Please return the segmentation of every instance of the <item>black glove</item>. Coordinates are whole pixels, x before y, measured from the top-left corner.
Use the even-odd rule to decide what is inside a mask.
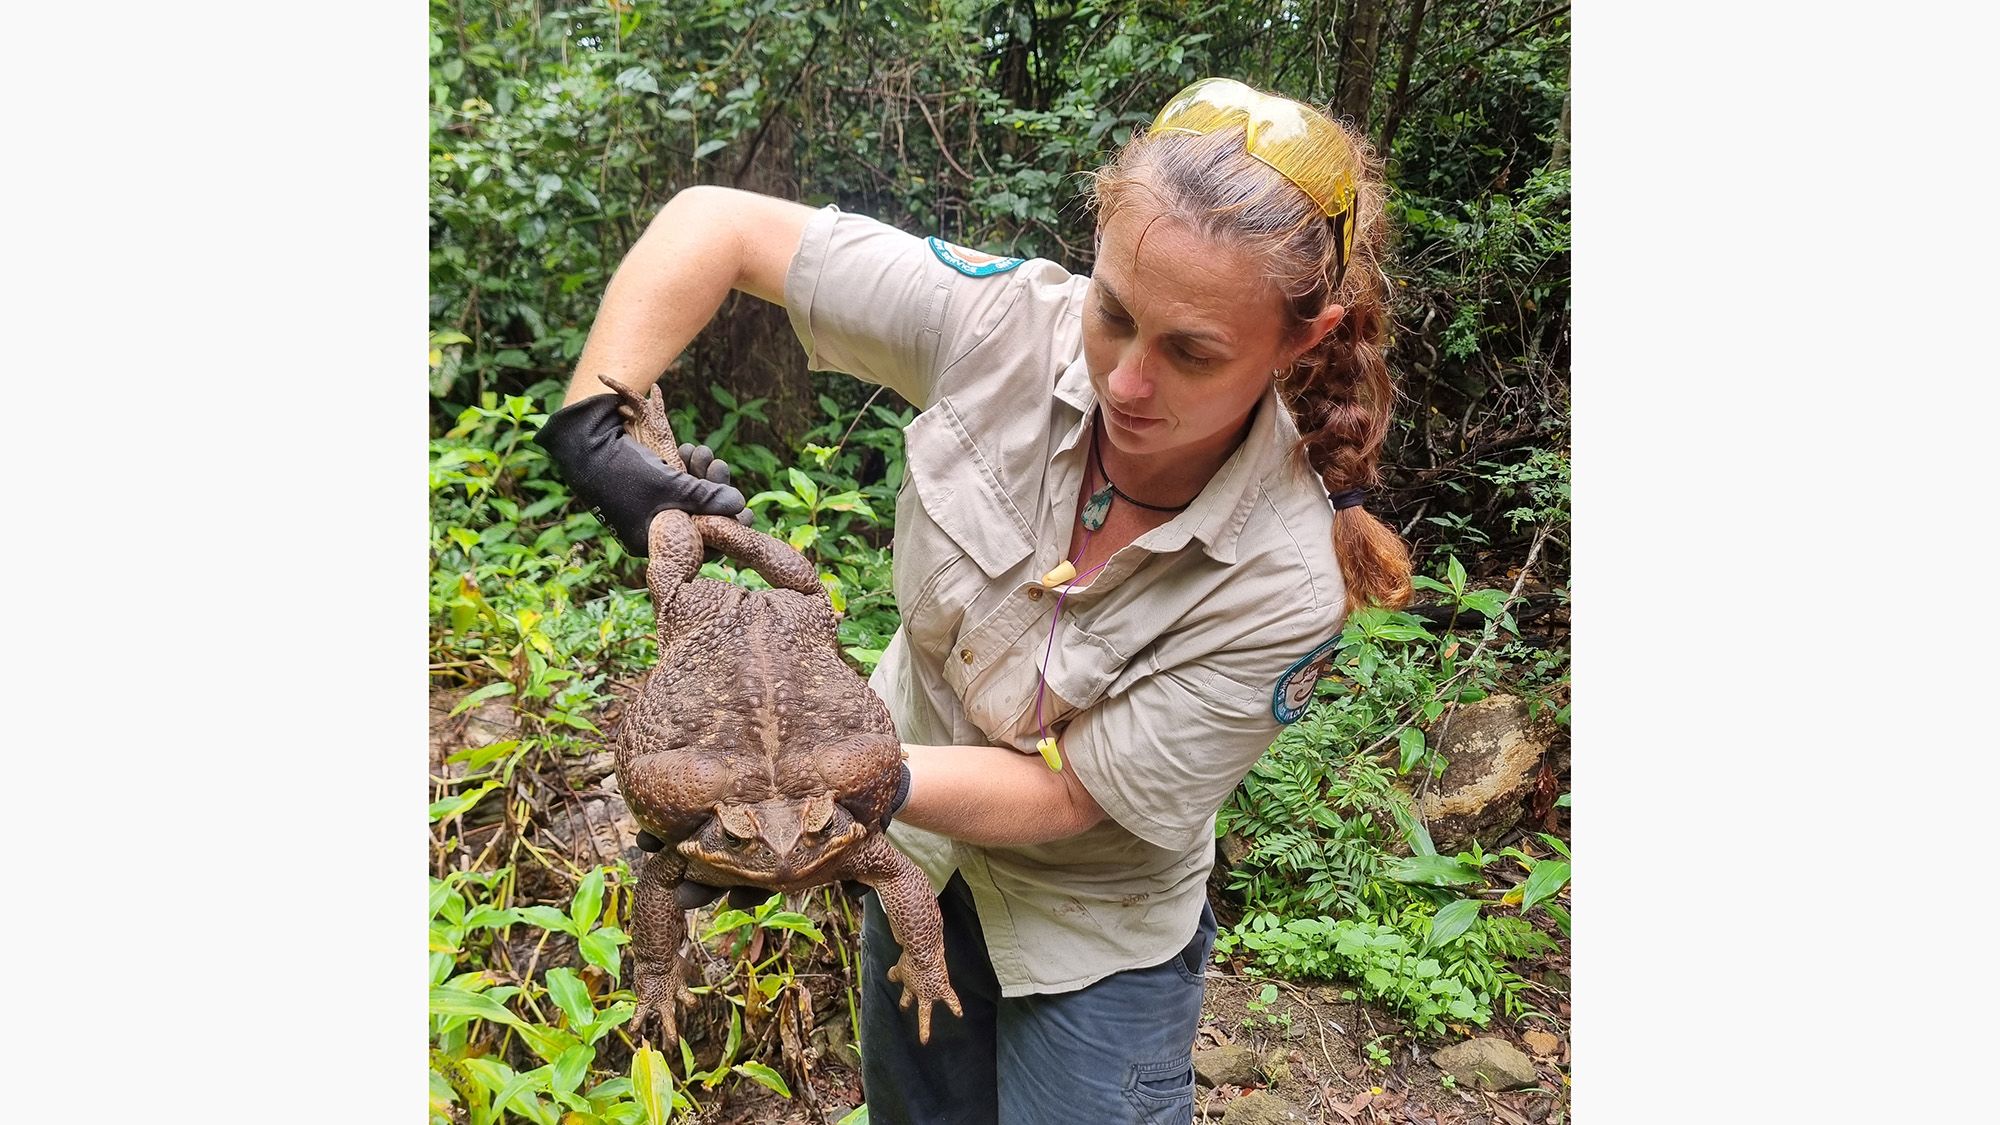
[[[703,447],[682,446],[683,458],[693,472],[676,471],[625,432],[617,394],[592,395],[553,413],[535,438],[552,456],[563,478],[632,554],[643,557],[649,553],[648,534],[652,518],[661,510],[676,509],[695,514],[729,515],[748,525],[749,517],[741,491],[729,485],[729,467]]]

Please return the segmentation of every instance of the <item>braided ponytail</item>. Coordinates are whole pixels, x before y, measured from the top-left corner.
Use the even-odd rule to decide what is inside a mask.
[[[1336,227],[1301,189],[1246,152],[1240,126],[1206,134],[1136,133],[1111,163],[1093,175],[1092,194],[1101,215],[1108,215],[1133,188],[1143,188],[1210,238],[1244,246],[1264,262],[1287,304],[1290,334],[1305,329],[1330,303],[1347,310],[1337,326],[1278,376],[1278,391],[1301,433],[1299,449],[1329,493],[1379,485],[1378,461],[1396,395],[1386,360],[1387,282],[1379,266],[1388,240],[1381,167],[1366,139],[1337,121],[1351,148],[1356,185],[1355,228],[1350,256],[1342,262]],[[1412,597],[1410,550],[1397,532],[1359,505],[1335,511],[1332,540],[1346,589],[1348,611],[1367,605],[1402,606]]]

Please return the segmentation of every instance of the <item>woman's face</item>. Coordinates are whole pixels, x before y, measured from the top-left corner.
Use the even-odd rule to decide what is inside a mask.
[[[1143,203],[1123,206],[1101,227],[1097,259],[1083,315],[1084,350],[1090,378],[1104,412],[1106,438],[1121,451],[1145,457],[1170,452],[1191,458],[1225,457],[1246,417],[1270,385],[1273,370],[1290,361],[1300,349],[1284,350],[1282,298],[1255,261],[1240,249],[1209,240],[1182,221]]]

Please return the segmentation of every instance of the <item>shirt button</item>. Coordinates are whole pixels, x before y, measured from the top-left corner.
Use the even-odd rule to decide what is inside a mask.
[[[974,650],[966,648],[961,650],[959,655],[964,663],[969,664],[973,663],[975,658]]]
[[[1031,586],[1027,592],[1027,596],[1032,600],[1039,601],[1042,597],[1044,592],[1042,587],[1038,586]]]

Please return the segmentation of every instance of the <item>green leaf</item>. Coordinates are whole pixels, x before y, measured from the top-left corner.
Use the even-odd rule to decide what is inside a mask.
[[[588,932],[596,922],[601,911],[604,885],[604,874],[602,868],[593,870],[583,878],[571,904],[570,917],[573,924],[572,932],[580,935]]]
[[[1569,848],[1560,838],[1548,833],[1537,833],[1538,838],[1565,857],[1570,858],[1571,854]]]
[[[643,1047],[634,1053],[630,1072],[633,1098],[641,1107],[646,1125],[667,1125],[673,1089],[673,1081],[663,1055],[653,1048]]]
[[[775,1091],[784,1097],[791,1098],[791,1092],[781,1076],[773,1069],[767,1065],[755,1062],[744,1062],[730,1068],[735,1072],[746,1076]]]
[[[625,939],[622,933],[608,927],[596,930],[580,938],[578,942],[580,952],[587,962],[605,971],[616,982],[619,978],[619,943]]]
[[[1386,872],[1391,879],[1405,883],[1456,886],[1469,885],[1481,882],[1484,877],[1478,868],[1453,858],[1432,855],[1404,857],[1396,860],[1387,866]]]
[[[763,491],[754,495],[746,502],[746,506],[753,509],[759,509],[763,504],[774,502],[789,511],[803,511],[807,506],[805,502],[791,493],[779,491]]]
[[[545,975],[545,982],[550,995],[569,1021],[571,1027],[582,1033],[588,1031],[595,1022],[597,1015],[586,987],[571,968],[564,967],[550,969]]]
[[[1498,590],[1479,590],[1466,594],[1461,600],[1462,605],[1490,618],[1498,618],[1505,603],[1506,595]]]
[[[1455,592],[1462,592],[1465,588],[1467,576],[1464,566],[1454,554],[1449,560],[1447,566],[1447,581]]]
[[[517,1028],[527,1026],[523,1020],[487,994],[444,987],[432,987],[430,991],[429,1011],[431,1015],[468,1016]]]
[[[824,943],[824,937],[814,924],[804,915],[796,912],[780,912],[764,920],[762,925],[767,928],[788,930],[799,933],[816,943]]]
[[[864,1103],[842,1117],[836,1125],[869,1125],[869,1117],[867,1105]]]
[[[694,151],[693,155],[695,159],[699,160],[725,147],[728,141],[720,139],[711,139],[701,143]]]
[[[739,909],[731,908],[717,913],[713,918],[710,925],[702,937],[703,941],[711,940],[719,935],[732,932],[744,926],[753,924],[752,916]]]
[[[456,705],[448,717],[454,717],[475,706],[482,701],[502,695],[511,694],[514,690],[514,685],[507,681],[501,681],[481,688],[469,694]]]
[[[439,800],[431,805],[429,811],[430,822],[434,823],[463,813],[478,803],[486,794],[499,787],[502,783],[496,779],[485,783],[475,790]]]
[[[1398,773],[1407,774],[1425,757],[1426,745],[1423,732],[1413,727],[1406,727],[1399,733],[1400,760]]]
[[[1571,936],[1571,916],[1566,909],[1554,902],[1550,902],[1545,905],[1544,910],[1555,922],[1565,936]]]
[[[1449,904],[1439,910],[1433,919],[1430,933],[1425,944],[1426,948],[1446,946],[1464,934],[1476,920],[1482,904],[1476,899],[1460,899]]]
[[[1541,900],[1557,893],[1570,880],[1571,866],[1569,862],[1545,860],[1537,864],[1523,886],[1521,908],[1524,913]]]
[[[587,1074],[588,1065],[595,1057],[595,1050],[591,1046],[577,1045],[564,1051],[552,1065],[550,1075],[550,1088],[563,1093],[573,1092]]]
[[[817,485],[803,472],[795,467],[787,469],[788,478],[794,491],[809,505],[817,504],[819,493]]]
[[[547,905],[537,905],[519,909],[522,921],[553,931],[563,933],[573,933],[570,919],[561,912]]]

